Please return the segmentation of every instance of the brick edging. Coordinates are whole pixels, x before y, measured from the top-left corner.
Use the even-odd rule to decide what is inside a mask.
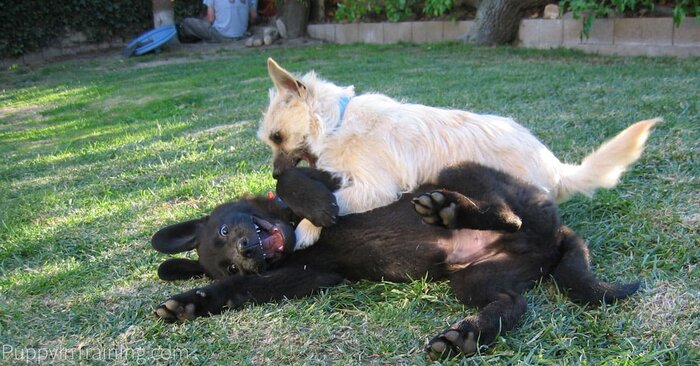
[[[593,25],[589,38],[580,38],[582,25],[580,20],[570,19],[525,19],[521,21],[518,44],[523,47],[542,48],[553,48],[560,47],[580,49],[587,52],[606,54],[659,56],[664,55],[685,57],[690,56],[700,56],[700,23],[694,18],[685,18],[679,27],[675,27],[672,18],[617,18],[615,19],[598,19]],[[310,24],[307,29],[310,37],[340,44],[362,43],[377,44],[389,44],[403,42],[421,43],[452,40],[465,33],[473,25],[473,21],[427,21],[423,22],[327,24]]]

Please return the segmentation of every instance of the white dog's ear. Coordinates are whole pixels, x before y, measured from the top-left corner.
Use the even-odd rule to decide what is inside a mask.
[[[268,72],[276,88],[279,93],[291,93],[301,97],[305,96],[307,90],[306,85],[292,76],[290,73],[278,65],[271,57],[267,59]]]

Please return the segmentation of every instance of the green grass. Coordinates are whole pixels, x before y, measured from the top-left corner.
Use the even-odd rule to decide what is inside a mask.
[[[271,56],[296,73],[313,69],[339,84],[354,84],[359,92],[380,91],[409,101],[514,117],[541,138],[564,161],[577,162],[601,142],[637,120],[661,116],[666,120],[654,130],[644,155],[615,190],[601,191],[592,199],[577,197],[562,206],[564,220],[590,242],[596,274],[605,279],[623,281],[642,278],[642,290],[631,299],[597,309],[572,304],[549,280],[527,293],[529,309],[519,328],[500,337],[493,347],[463,362],[472,364],[645,365],[697,365],[700,361],[700,59],[601,57],[560,50],[542,51],[507,48],[481,48],[452,44],[423,46],[403,45],[382,47],[321,45],[302,48],[195,54],[175,53],[125,60],[107,58],[64,62],[32,68],[16,67],[0,72],[0,341],[0,364],[13,364],[52,360],[42,352],[55,351],[62,363],[274,364],[425,364],[424,343],[453,322],[475,311],[456,302],[446,283],[362,283],[342,286],[313,297],[245,308],[219,316],[181,324],[164,324],[153,317],[152,309],[170,295],[204,284],[205,280],[164,283],[157,279],[156,268],[166,257],[150,249],[149,238],[159,227],[205,214],[217,204],[246,192],[263,193],[272,188],[269,150],[255,138],[256,125],[267,103],[266,57]]]

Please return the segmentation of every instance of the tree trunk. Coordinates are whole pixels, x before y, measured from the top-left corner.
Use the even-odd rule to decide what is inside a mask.
[[[537,6],[542,6],[556,1],[552,0],[487,0],[475,1],[465,1],[477,5],[477,12],[475,22],[468,32],[458,38],[460,40],[466,42],[483,45],[487,45],[506,44],[514,42],[517,38],[520,21],[525,10]]]
[[[310,20],[315,23],[322,23],[325,19],[325,0],[310,0]]]
[[[170,0],[152,0],[153,14],[154,27],[158,28],[165,25],[174,24],[174,3]]]
[[[284,31],[280,30],[280,34],[285,38],[289,38],[291,39],[301,37],[306,34],[306,29],[309,17],[310,3],[308,0],[286,0],[282,9],[280,18],[286,28]]]

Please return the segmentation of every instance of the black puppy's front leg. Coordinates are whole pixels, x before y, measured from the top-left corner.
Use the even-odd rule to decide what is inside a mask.
[[[278,195],[289,207],[295,214],[312,222],[314,225],[324,227],[334,225],[337,219],[339,209],[332,191],[338,188],[338,182],[328,173],[314,169],[296,168],[292,168],[284,171],[277,179],[277,183],[276,190]]]
[[[182,321],[220,313],[226,309],[236,309],[247,303],[262,303],[280,300],[286,298],[296,298],[306,296],[322,288],[334,286],[343,280],[342,276],[332,273],[322,272],[303,267],[279,268],[261,275],[234,275],[224,278],[209,285],[176,295],[167,300],[155,309],[155,315],[167,321]]]
[[[413,199],[414,207],[417,213],[423,217],[423,221],[429,224],[440,225],[450,229],[460,229],[493,230],[511,232],[515,232],[519,230],[522,224],[521,219],[505,204],[498,202],[485,202],[470,198],[460,193],[447,190],[436,190],[431,192],[420,195]]]

